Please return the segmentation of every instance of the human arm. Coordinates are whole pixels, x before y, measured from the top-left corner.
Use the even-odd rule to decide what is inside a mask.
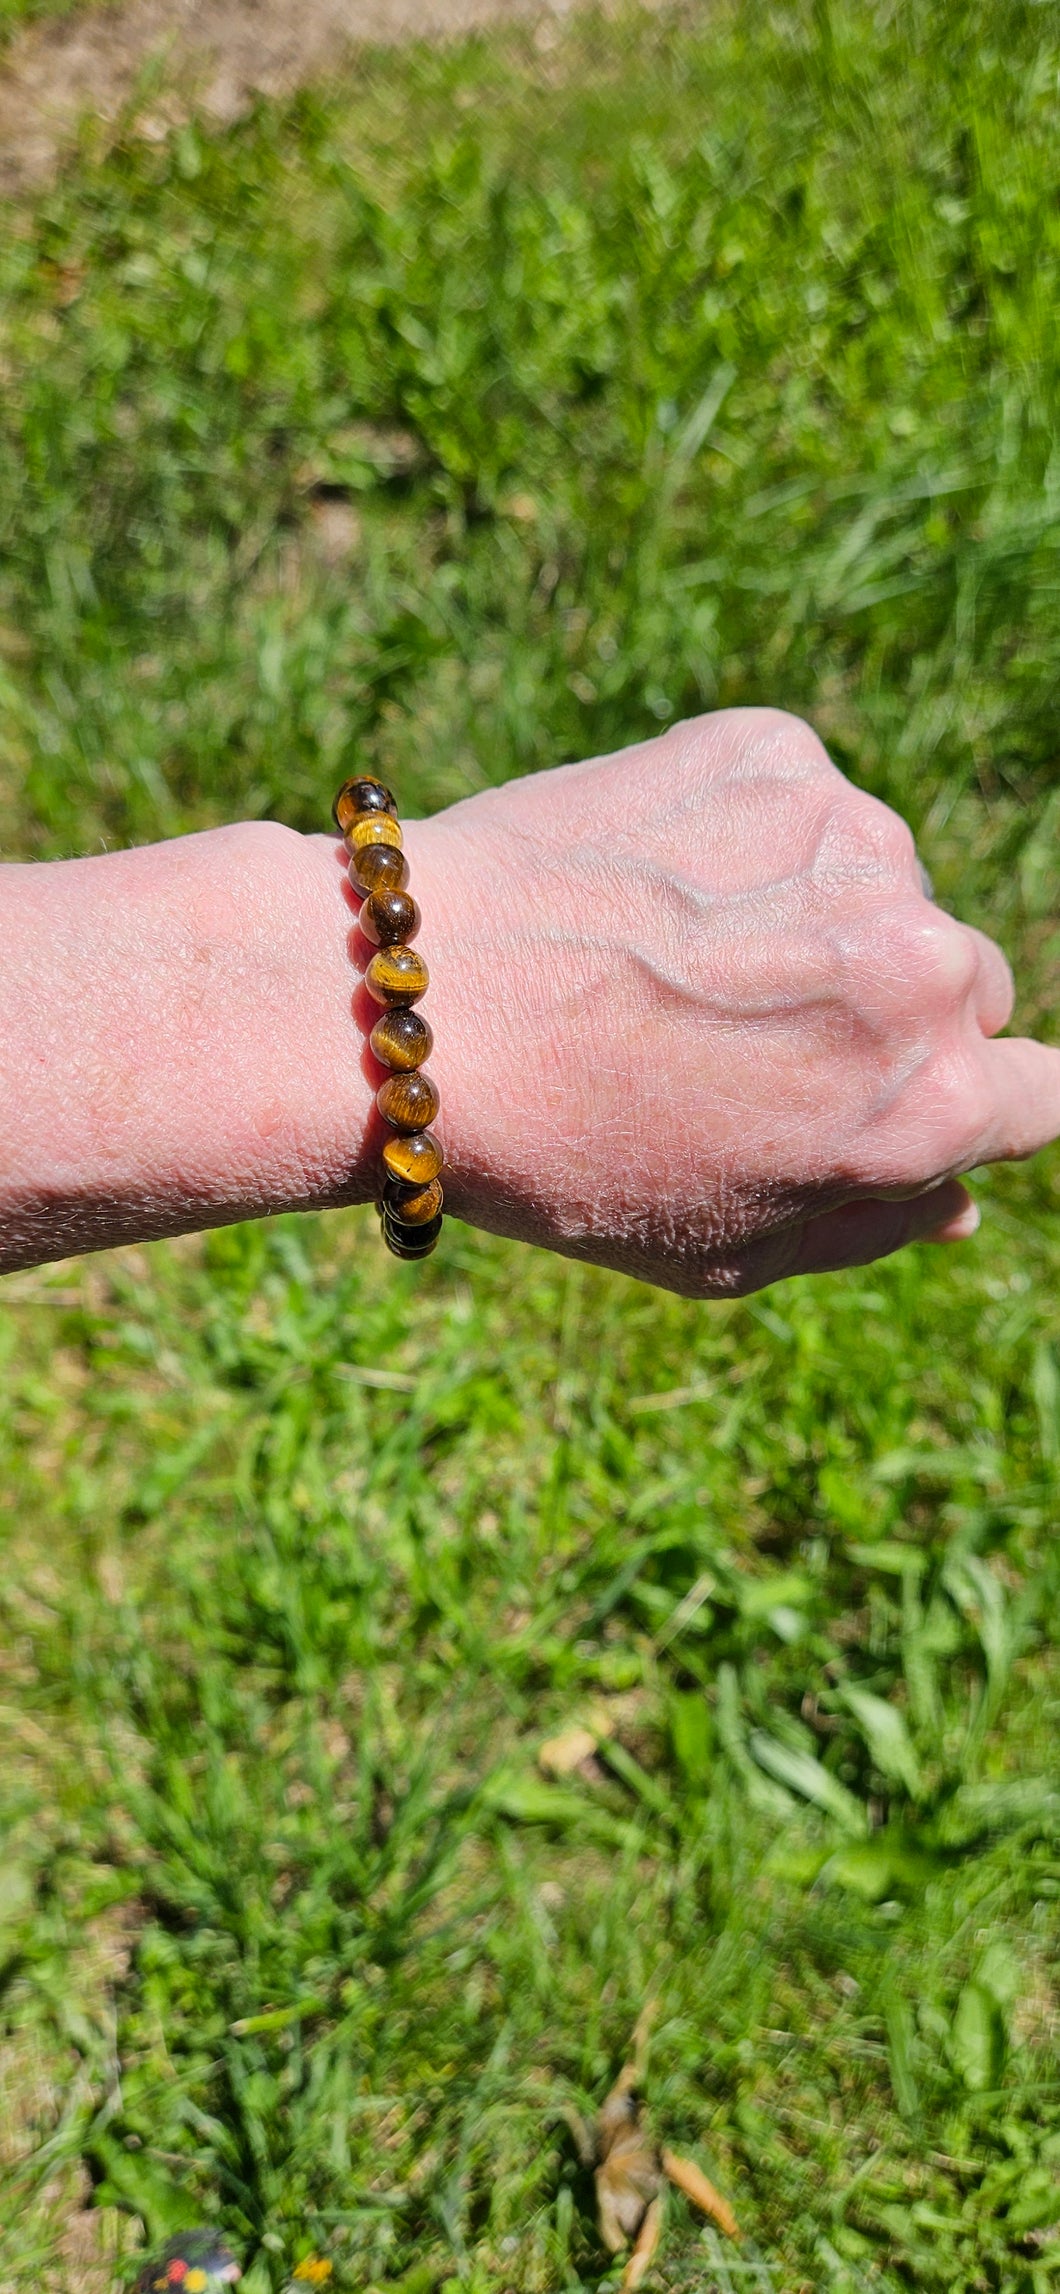
[[[424,1007],[435,1029],[448,1207],[462,1217],[698,1295],[750,1289],[787,1273],[872,1259],[921,1234],[957,1238],[975,1219],[954,1174],[989,1159],[1032,1152],[1060,1130],[1060,1052],[993,1036],[1011,1013],[1011,980],[998,950],[925,900],[909,831],[835,771],[809,727],[777,711],[733,711],[695,720],[637,748],[489,791],[405,831],[432,981]],[[251,823],[108,858],[7,870],[0,884],[0,1084],[8,1104],[0,1153],[0,1263],[11,1268],[75,1250],[272,1211],[367,1200],[381,1138],[361,969],[368,957],[334,840]]]

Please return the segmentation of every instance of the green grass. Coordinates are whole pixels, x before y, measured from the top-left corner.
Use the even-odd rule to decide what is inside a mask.
[[[54,8],[45,0],[42,7],[37,0],[0,0],[0,52],[23,22],[37,20],[42,14],[63,16],[69,12],[64,0],[58,0]]]
[[[3,2285],[105,2285],[138,2240],[205,2217],[228,2227],[263,2294],[309,2249],[332,2256],[339,2286],[533,2293],[600,2284],[606,2268],[563,2112],[602,2097],[647,1996],[659,1999],[648,2090],[655,2126],[730,2193],[748,2238],[728,2253],[674,2203],[659,2278],[672,2289],[1045,2291],[1060,2269],[1058,1508],[1060,1504],[1060,1208],[1054,1159],[987,1181],[976,1244],[703,1310],[454,1228],[429,1268],[395,1270],[361,1215],[248,1229],[12,1279],[2,1295],[3,1601]],[[545,56],[512,40],[368,64],[351,90],[84,162],[3,238],[0,328],[0,794],[7,855],[65,853],[259,812],[315,827],[352,755],[386,771],[409,808],[625,739],[699,706],[767,697],[808,711],[846,767],[909,814],[948,904],[1001,932],[1020,962],[1024,1021],[1054,1013],[1058,687],[1058,37],[1051,11],[1008,1],[896,11],[719,6],[702,24],[571,28]],[[541,1738],[600,1705],[614,1725],[593,1772],[550,1786],[534,1764]]]
[[[24,26],[44,19],[61,20],[77,13],[81,0],[0,0],[0,55],[15,33]]]

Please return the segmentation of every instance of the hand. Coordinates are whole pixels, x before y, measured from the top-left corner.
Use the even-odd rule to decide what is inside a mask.
[[[423,911],[450,1208],[473,1221],[697,1295],[746,1291],[786,1274],[866,1261],[919,1236],[953,1240],[973,1229],[975,1208],[952,1174],[989,1159],[1031,1153],[1060,1130],[1060,1053],[1029,1042],[989,1040],[1010,1016],[1012,981],[997,949],[926,901],[910,836],[896,816],[843,781],[806,725],[773,711],[739,711],[703,718],[628,752],[509,784],[408,829],[413,881]],[[0,1269],[271,1211],[361,1202],[375,1192],[383,1127],[373,1099],[380,1076],[367,1045],[368,999],[350,964],[368,960],[335,841],[258,822],[92,858],[0,869]]]
[[[427,1007],[438,1038],[431,1065],[442,1093],[449,1207],[469,1220],[694,1296],[748,1292],[785,1275],[868,1262],[917,1239],[955,1240],[973,1231],[978,1214],[954,1174],[991,1160],[1029,1155],[1060,1131],[1060,1053],[1029,1041],[992,1041],[1012,1012],[1012,977],[995,944],[949,917],[926,899],[911,834],[896,814],[843,779],[806,723],[777,711],[753,709],[703,716],[627,752],[509,783],[412,828],[408,840],[432,984]]]

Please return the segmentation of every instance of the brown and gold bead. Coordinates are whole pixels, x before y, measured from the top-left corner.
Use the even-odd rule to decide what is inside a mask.
[[[383,783],[372,776],[362,776],[346,781],[338,792],[333,805],[333,818],[340,832],[345,835],[357,815],[368,813],[385,813],[396,816],[396,804],[392,793]]]
[[[388,1176],[411,1186],[425,1186],[438,1177],[443,1167],[444,1157],[440,1143],[428,1129],[408,1135],[399,1135],[387,1140],[382,1149],[382,1160]]]
[[[414,1243],[403,1239],[389,1227],[388,1223],[384,1220],[382,1229],[385,1242],[392,1255],[403,1260],[419,1260],[431,1254],[437,1245],[438,1233],[433,1233],[428,1240]]]
[[[418,904],[407,891],[395,889],[374,890],[364,901],[359,916],[360,929],[366,938],[377,947],[388,947],[413,941],[420,927],[421,919]]]
[[[387,846],[400,849],[404,842],[399,822],[390,814],[379,812],[357,814],[344,834],[344,840],[351,853],[355,854],[370,846]]]
[[[431,1078],[423,1070],[391,1074],[377,1091],[376,1102],[381,1116],[397,1130],[404,1133],[424,1131],[438,1114],[440,1103],[438,1091]]]
[[[439,1212],[432,1221],[416,1226],[403,1223],[392,1218],[389,1213],[385,1213],[382,1222],[384,1237],[391,1245],[400,1245],[411,1253],[424,1253],[434,1247],[443,1226],[443,1218]]]
[[[433,1032],[422,1014],[401,1006],[386,1010],[372,1028],[370,1040],[373,1053],[382,1064],[394,1070],[405,1072],[421,1067],[433,1048]]]
[[[398,1239],[407,1241],[411,1244],[428,1240],[432,1232],[439,1230],[442,1222],[441,1210],[436,1211],[430,1219],[415,1221],[408,1220],[399,1212],[394,1210],[384,1197],[382,1216],[383,1223]]]
[[[348,872],[351,885],[362,898],[359,920],[362,934],[376,949],[363,975],[368,992],[383,1009],[371,1032],[371,1050],[389,1071],[376,1095],[378,1110],[393,1132],[382,1148],[382,1189],[377,1206],[384,1240],[392,1254],[403,1260],[423,1259],[434,1250],[443,1224],[442,1147],[428,1127],[439,1112],[439,1091],[422,1067],[434,1043],[430,1026],[410,1008],[428,989],[428,966],[410,944],[420,928],[420,909],[408,890],[409,872],[393,796],[383,783],[366,774],[342,784],[332,812],[350,855]]]
[[[380,891],[401,890],[407,885],[409,877],[408,863],[404,852],[399,847],[384,845],[367,845],[351,857],[348,872],[349,880],[354,890],[364,897]]]
[[[389,1178],[384,1181],[382,1201],[379,1207],[395,1226],[421,1226],[436,1218],[443,1205],[443,1192],[440,1182],[436,1179],[423,1186],[409,1186]]]
[[[413,950],[402,944],[378,952],[371,960],[364,975],[367,988],[375,1001],[386,1006],[408,1006],[419,1000],[429,985],[429,975],[423,959]]]

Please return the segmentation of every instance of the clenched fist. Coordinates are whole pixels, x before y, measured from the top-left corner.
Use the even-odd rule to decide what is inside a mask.
[[[919,1236],[953,1240],[973,1231],[977,1213],[955,1175],[985,1161],[1030,1154],[1060,1130],[1060,1053],[1027,1041],[993,1040],[1012,1012],[1012,978],[998,948],[930,903],[908,827],[839,774],[809,726],[781,712],[753,709],[702,716],[627,752],[518,781],[467,801],[409,833],[429,965],[452,1208],[477,1223],[612,1266],[693,1296],[748,1291],[784,1275],[870,1261]]]
[[[406,832],[428,966],[450,1208],[468,1219],[696,1296],[747,1291],[782,1275],[870,1260],[920,1235],[953,1240],[973,1230],[976,1212],[955,1175],[985,1160],[1029,1154],[1060,1131],[1060,1052],[996,1036],[1012,1009],[1009,969],[992,942],[941,913],[926,897],[909,830],[837,773],[809,727],[779,712],[749,709],[700,718],[634,749],[485,792]],[[272,1211],[362,1202],[374,1194],[383,1129],[373,1098],[382,1076],[366,1045],[374,1010],[358,977],[370,957],[335,838],[249,823],[108,856],[0,869],[0,1268]]]

